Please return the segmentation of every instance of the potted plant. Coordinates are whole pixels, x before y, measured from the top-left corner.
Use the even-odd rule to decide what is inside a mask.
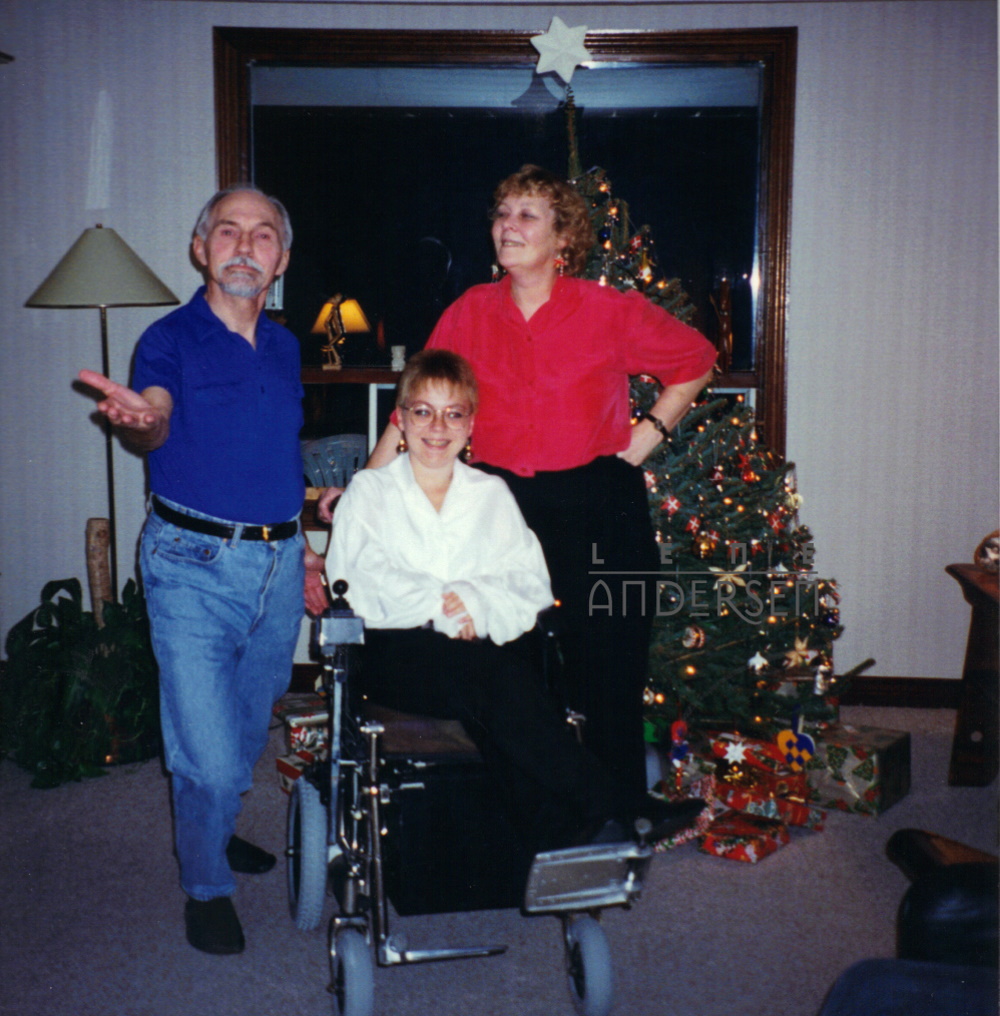
[[[11,629],[6,642],[7,661],[0,684],[0,757],[8,755],[35,775],[31,786],[51,787],[87,776],[103,775],[107,765],[143,760],[157,754],[160,748],[157,669],[151,646],[145,600],[132,578],[128,580],[119,602],[104,602],[100,624],[92,611],[84,611],[81,584],[76,578],[47,582],[41,593],[41,603]]]

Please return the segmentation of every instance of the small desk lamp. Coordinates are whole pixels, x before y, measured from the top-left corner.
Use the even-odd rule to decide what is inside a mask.
[[[341,294],[336,294],[324,303],[311,330],[311,334],[326,334],[328,338],[322,349],[324,356],[323,369],[336,370],[342,369],[343,364],[337,349],[345,340],[347,334],[371,332],[371,327],[358,301],[354,299],[345,300]]]
[[[114,230],[98,224],[84,232],[38,288],[26,302],[27,307],[70,308],[98,308],[100,313],[103,373],[109,377],[109,363],[106,308],[121,306],[151,306],[176,304],[180,302]],[[112,432],[111,424],[105,418],[106,458],[110,539],[112,598],[117,600],[118,588]]]

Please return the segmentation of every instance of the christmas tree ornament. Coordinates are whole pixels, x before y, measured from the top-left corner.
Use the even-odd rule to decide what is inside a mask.
[[[706,634],[703,628],[697,625],[690,625],[685,628],[682,638],[682,643],[686,649],[700,649],[705,645],[706,639]]]
[[[532,38],[530,42],[539,54],[535,72],[540,75],[554,70],[568,86],[577,66],[590,60],[591,55],[584,45],[584,41],[588,26],[584,25],[570,28],[557,16],[553,16],[548,31]]]
[[[674,773],[674,785],[676,792],[682,789],[684,775],[684,763],[690,752],[690,747],[687,739],[688,735],[688,728],[686,722],[682,719],[678,719],[671,726],[671,745],[670,758]]]
[[[815,741],[808,735],[798,730],[786,729],[778,733],[776,742],[788,766],[795,772],[803,772],[806,763],[816,754]]]
[[[724,746],[723,757],[731,765],[745,762],[747,757],[747,751],[748,747],[744,742],[737,740],[731,740]],[[732,774],[732,768],[729,773]]]
[[[703,533],[698,536],[695,542],[695,548],[697,556],[703,560],[709,558],[715,550],[717,546],[717,541],[712,539],[708,534]]]
[[[1000,531],[994,531],[982,540],[977,547],[973,556],[973,563],[979,568],[985,571],[995,573],[1000,571]]]
[[[667,585],[662,585],[658,590],[658,609],[665,615],[673,615],[683,603],[683,596],[674,583]]]
[[[709,566],[708,571],[717,577],[713,588],[718,589],[722,588],[730,594],[735,592],[737,586],[746,587],[746,581],[742,574],[750,566],[746,563],[729,571],[713,566]]]
[[[815,651],[808,648],[808,639],[796,637],[794,641],[794,646],[785,653],[786,662],[786,666],[790,668],[805,667],[816,653]]]
[[[747,665],[750,670],[758,674],[765,670],[769,667],[769,661],[758,650],[753,657],[750,658]]]
[[[813,689],[814,694],[818,696],[823,696],[828,694],[832,687],[834,680],[833,668],[828,659],[822,656],[818,656],[814,661],[815,667]]]

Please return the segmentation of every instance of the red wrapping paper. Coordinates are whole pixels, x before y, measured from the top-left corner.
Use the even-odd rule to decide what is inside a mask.
[[[276,763],[281,789],[291,795],[293,784],[307,767],[313,763],[320,756],[310,751],[302,749],[277,758]]]
[[[770,795],[752,787],[745,787],[719,782],[715,789],[717,798],[734,810],[752,815],[779,820],[789,825],[802,827],[816,831],[823,830],[826,815],[823,810],[789,798]]]
[[[730,810],[720,815],[709,827],[702,837],[699,849],[708,854],[749,863],[756,863],[789,842],[790,836],[787,826],[783,822]]]

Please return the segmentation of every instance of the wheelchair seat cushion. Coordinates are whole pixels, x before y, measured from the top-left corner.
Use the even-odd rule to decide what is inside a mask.
[[[381,723],[386,729],[380,741],[384,755],[459,756],[479,757],[478,750],[458,720],[447,720],[402,712],[367,700],[363,710],[365,719]]]

